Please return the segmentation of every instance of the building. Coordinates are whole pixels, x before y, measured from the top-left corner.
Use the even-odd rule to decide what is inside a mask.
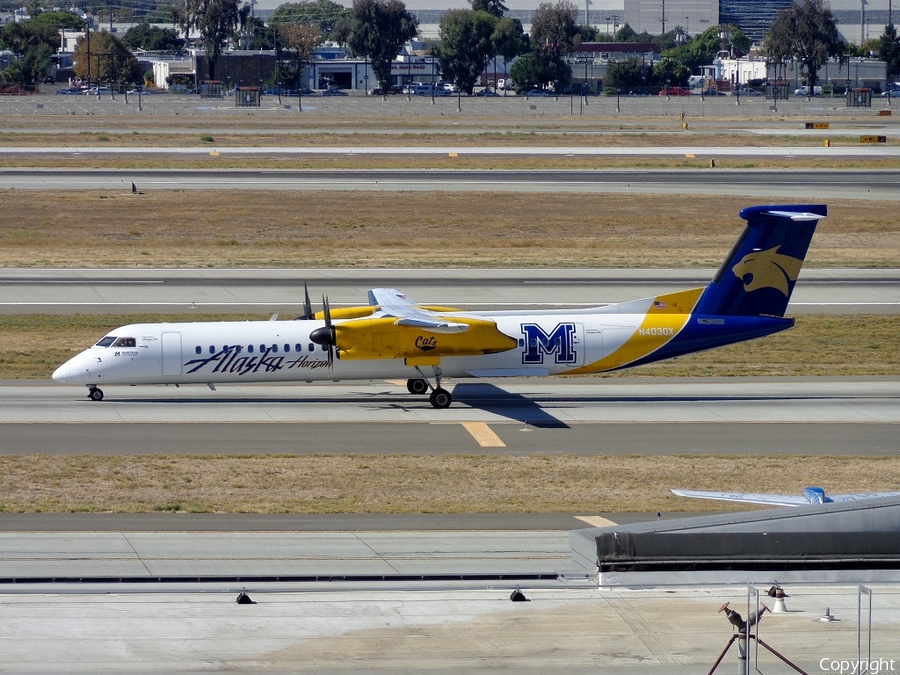
[[[857,88],[862,87],[880,91],[885,89],[887,85],[886,62],[874,59],[853,58],[842,64],[832,59],[825,63],[818,71],[818,82],[822,85],[832,85],[838,90],[842,90],[846,87]],[[714,79],[739,84],[744,84],[752,80],[774,80],[776,76],[774,67],[767,64],[765,59],[750,56],[739,59],[715,59],[714,64]],[[783,73],[789,91],[795,91],[806,83],[801,74],[799,65],[791,62],[785,65]],[[782,71],[779,66],[778,78],[782,78]]]
[[[783,9],[790,9],[792,0],[721,0],[719,10],[719,23],[735,25],[754,42],[759,43],[763,40],[776,16],[777,12]]]

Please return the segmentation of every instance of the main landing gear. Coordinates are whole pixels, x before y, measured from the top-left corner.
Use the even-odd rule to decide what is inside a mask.
[[[103,400],[104,396],[103,391],[99,387],[93,386],[88,386],[88,397],[93,401],[99,401]]]
[[[417,365],[416,368],[421,377],[419,378],[410,378],[407,382],[407,388],[410,393],[418,395],[424,394],[430,387],[432,390],[430,396],[430,402],[433,407],[439,409],[449,408],[452,403],[452,397],[451,393],[441,387],[441,382],[442,374],[439,366],[433,366],[436,386],[433,388],[428,379]]]

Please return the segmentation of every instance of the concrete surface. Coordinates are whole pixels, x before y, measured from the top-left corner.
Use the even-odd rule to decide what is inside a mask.
[[[725,586],[598,589],[595,577],[581,575],[520,585],[529,602],[509,602],[515,582],[322,582],[299,584],[228,581],[213,583],[150,583],[154,574],[290,571],[422,572],[426,574],[471,570],[558,570],[570,564],[566,531],[525,532],[163,533],[159,532],[0,534],[0,569],[32,577],[50,571],[65,575],[132,572],[146,576],[146,583],[21,583],[0,585],[0,673],[196,673],[209,671],[287,673],[535,673],[561,675],[603,672],[617,675],[706,673],[732,635],[731,626],[717,610],[725,601],[747,616],[746,580],[737,575]],[[759,637],[811,673],[839,672],[818,663],[857,659],[857,586],[787,585],[786,613],[764,616]],[[900,581],[872,585],[872,656],[900,665]],[[760,649],[760,673],[791,672]],[[718,672],[736,672],[737,648],[733,647]],[[256,604],[239,606],[234,600],[244,590]],[[864,597],[863,628],[868,627],[868,599]],[[837,621],[820,622],[827,606]],[[764,594],[772,580],[756,583]]]

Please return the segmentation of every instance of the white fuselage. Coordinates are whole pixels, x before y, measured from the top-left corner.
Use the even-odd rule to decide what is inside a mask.
[[[52,377],[58,381],[91,385],[114,384],[166,384],[306,381],[417,377],[416,370],[401,358],[365,360],[329,359],[329,349],[310,341],[310,333],[325,324],[317,320],[280,321],[134,324],[114,330],[101,342],[77,355],[58,368]],[[493,319],[502,333],[518,341],[518,346],[502,353],[473,356],[451,356],[440,360],[444,377],[490,377],[563,374],[595,362],[616,351],[638,331],[647,314],[606,314],[602,309],[593,311],[528,314],[508,313],[476,314]]]

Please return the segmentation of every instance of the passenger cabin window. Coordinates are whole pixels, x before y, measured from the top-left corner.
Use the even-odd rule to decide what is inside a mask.
[[[201,353],[202,355],[202,349],[200,346],[196,346],[195,349],[196,354],[200,355]]]
[[[99,341],[95,346],[102,347],[107,347],[111,346],[116,339],[115,336],[106,336]]]
[[[113,347],[136,347],[136,339],[132,337],[122,337],[115,340]]]

